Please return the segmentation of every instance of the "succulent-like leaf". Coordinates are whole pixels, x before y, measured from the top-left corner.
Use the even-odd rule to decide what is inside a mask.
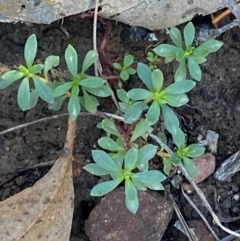
[[[49,71],[50,70],[54,67],[57,67],[59,64],[60,60],[59,56],[52,55],[48,56],[45,60],[44,65],[44,75],[46,79],[47,77],[47,75]]]
[[[34,89],[30,94],[30,101],[28,109],[30,109],[36,106],[38,102],[39,96],[39,95],[36,89]]]
[[[76,76],[78,72],[78,56],[76,51],[74,47],[69,44],[65,52],[65,60],[68,68],[72,76]]]
[[[223,44],[223,43],[217,40],[213,39],[210,39],[208,40],[200,45],[200,46],[195,49],[196,51],[199,48],[203,48],[208,50],[211,53],[215,52],[220,49]]]
[[[108,193],[110,192],[119,185],[121,181],[118,178],[117,180],[113,180],[100,183],[94,186],[93,189],[92,189],[90,194],[93,196],[103,196]]]
[[[140,101],[135,103],[127,109],[124,116],[124,120],[125,122],[130,124],[138,120],[140,117],[143,111],[147,109],[148,108],[147,104],[143,101]]]
[[[119,99],[121,101],[125,103],[128,103],[129,101],[129,97],[128,99],[127,93],[124,89],[120,88],[122,89],[117,89],[117,96]]]
[[[196,84],[194,81],[190,80],[181,80],[183,81],[179,81],[170,85],[164,89],[164,93],[167,94],[175,95],[178,94],[183,94],[188,92],[194,88]]]
[[[81,108],[79,101],[78,95],[79,91],[79,90],[78,86],[74,86],[72,89],[71,95],[68,103],[68,112],[70,116],[73,120],[76,120],[79,115]]]
[[[99,150],[92,150],[92,154],[93,158],[97,165],[111,172],[117,172],[121,171],[114,161],[112,160],[106,152]]]
[[[33,34],[29,36],[25,44],[24,51],[24,57],[27,67],[30,68],[33,64],[34,60],[36,56],[37,50],[37,41],[36,36],[37,35]]]
[[[44,81],[36,75],[34,75],[32,76],[35,88],[37,91],[41,99],[51,104],[54,102],[54,98],[53,93],[52,91]]]
[[[124,65],[125,67],[129,67],[133,62],[134,60],[132,55],[126,55],[124,58]]]
[[[148,88],[149,90],[154,91],[154,89],[151,79],[152,72],[150,67],[145,64],[139,62],[137,68],[137,73],[139,77]]]
[[[137,211],[139,206],[139,202],[137,194],[137,190],[135,186],[134,185],[131,180],[127,179],[125,182],[125,196],[126,194],[125,201],[126,205],[130,212],[131,211],[134,215]]]
[[[118,151],[122,149],[121,146],[118,145],[115,141],[108,137],[103,137],[99,139],[98,142],[99,146],[104,149],[115,152],[116,151]]]
[[[152,72],[151,81],[152,79],[152,83],[154,87],[154,88],[156,91],[160,91],[162,89],[163,83],[163,74],[161,70],[157,69],[156,69]]]
[[[169,174],[171,170],[172,164],[170,160],[170,158],[163,158],[164,167],[163,170],[166,175],[170,175]]]
[[[94,163],[91,163],[86,165],[82,168],[84,169],[90,173],[94,175],[101,176],[106,175],[111,173],[110,171],[105,169]]]
[[[160,115],[160,111],[161,109],[157,101],[155,99],[150,106],[146,115],[146,119],[149,125],[152,125],[156,124],[159,119]]]
[[[177,133],[179,126],[179,120],[175,113],[174,112],[169,106],[165,105],[161,105],[161,107],[164,119],[164,123],[165,127],[168,131],[169,132],[173,135],[175,135]]]
[[[147,183],[158,183],[163,181],[167,178],[166,177],[162,172],[155,170],[151,170],[149,171],[140,172],[136,173],[133,173],[132,176],[144,184]]]
[[[106,132],[110,134],[112,134],[116,136],[121,137],[121,135],[119,131],[117,130],[116,126],[112,120],[108,119],[104,119],[102,122],[102,127],[104,130]]]
[[[33,65],[29,67],[29,71],[34,74],[40,74],[42,70],[44,67],[44,65],[42,64],[35,64],[37,65]]]
[[[135,166],[135,165],[138,160],[138,149],[137,149],[133,147],[131,149],[127,151],[125,158],[124,165],[124,169],[127,170],[131,171]]]
[[[138,162],[136,164],[139,170],[143,171],[147,171],[149,167],[148,163],[155,155],[157,150],[157,146],[155,146],[151,144],[147,144],[145,145],[139,149],[138,156]]]
[[[73,85],[72,86],[72,82],[65,82],[67,83],[63,83],[55,88],[53,92],[54,97],[58,97],[67,94],[65,93],[71,89]]]
[[[84,74],[89,67],[98,59],[98,54],[96,50],[90,50],[86,55],[83,62],[82,69],[81,73]]]
[[[88,112],[92,113],[96,113],[98,104],[97,100],[92,96],[88,94],[86,90],[83,87],[83,94],[84,106]]]
[[[122,65],[118,63],[113,63],[113,66],[115,69],[122,70]]]
[[[151,98],[153,95],[153,93],[147,90],[138,88],[133,88],[135,89],[131,89],[127,94],[127,97],[133,100],[143,100]]]
[[[171,163],[175,166],[179,166],[179,165],[181,162],[181,158],[177,153],[173,153],[170,158]]]
[[[182,48],[182,37],[181,33],[179,29],[175,27],[171,27],[170,32],[170,36],[175,45],[179,48]]]
[[[105,82],[102,78],[96,77],[87,77],[89,78],[83,79],[80,81],[80,85],[81,85],[88,88],[97,88],[103,85]]]
[[[29,79],[25,77],[22,81],[19,87],[17,97],[17,101],[20,108],[24,111],[28,109],[29,108],[30,100],[30,92],[29,83]]]
[[[96,96],[101,97],[107,97],[111,95],[112,93],[112,91],[110,87],[105,85],[103,85],[97,88],[85,88],[87,91],[88,92]]]
[[[130,67],[126,69],[129,75],[132,75],[136,73],[136,69]]]
[[[177,52],[181,50],[182,49],[175,46],[167,44],[161,44],[159,45],[152,50],[158,55],[162,57],[164,57],[171,58],[176,56]]]
[[[0,89],[3,89],[7,87],[24,76],[25,75],[21,72],[17,70],[12,70],[10,71],[9,71],[4,74],[0,77]]]
[[[190,22],[185,26],[184,31],[184,38],[185,44],[187,49],[191,47],[193,43],[193,41],[195,37],[195,28],[192,22]]]
[[[128,80],[129,78],[129,74],[127,70],[125,69],[123,69],[120,74],[120,78],[124,81]]]
[[[187,157],[181,157],[183,158],[183,162],[188,172],[192,177],[196,177],[198,173],[197,169],[195,165],[191,159]]]
[[[133,130],[132,136],[130,140],[132,141],[130,142],[134,142],[136,139],[145,134],[148,134],[152,132],[153,131],[152,127],[148,124],[146,120],[145,121],[144,119],[137,123],[137,125],[135,127],[134,132]]]
[[[188,146],[187,145],[185,155],[189,157],[198,157],[202,155],[205,151],[205,147],[200,144],[192,144]]]
[[[175,82],[179,81],[187,79],[186,78],[186,67],[185,60],[181,60],[179,65],[174,75],[174,80]]]
[[[174,142],[178,148],[179,149],[184,147],[185,145],[185,135],[181,129],[179,127],[176,133],[177,134],[172,135]]]
[[[200,81],[202,77],[202,72],[197,62],[193,57],[189,57],[188,60],[188,66],[190,75],[195,79],[195,80]]]

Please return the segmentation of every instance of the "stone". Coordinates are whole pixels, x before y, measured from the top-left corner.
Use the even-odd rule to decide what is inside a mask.
[[[93,209],[85,223],[85,229],[86,233],[89,237],[90,241],[142,241],[160,241],[171,219],[173,210],[171,202],[158,193],[149,191],[138,191],[139,204],[139,208],[136,214],[131,213],[126,207],[125,202],[125,195],[124,188],[120,187],[111,192],[104,197],[97,206]]]

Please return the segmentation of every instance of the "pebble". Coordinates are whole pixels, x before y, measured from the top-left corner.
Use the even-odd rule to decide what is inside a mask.
[[[111,192],[101,199],[100,203],[93,209],[85,224],[85,231],[91,241],[143,241],[160,241],[171,219],[173,210],[171,202],[163,197],[159,193],[146,191],[138,191],[138,196],[140,205],[136,214],[131,213],[126,207],[125,202],[125,195],[124,188],[120,187]]]

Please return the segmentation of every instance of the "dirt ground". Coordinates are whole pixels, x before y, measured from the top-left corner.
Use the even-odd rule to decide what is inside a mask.
[[[240,29],[234,29],[220,37],[224,44],[218,52],[210,56],[207,63],[203,65],[203,79],[190,94],[190,103],[183,109],[179,109],[178,114],[190,114],[193,118],[192,122],[182,120],[182,126],[188,136],[188,143],[195,142],[199,134],[205,136],[208,129],[215,131],[219,134],[218,150],[216,154],[218,166],[230,155],[239,150],[240,142],[240,99],[240,74],[238,70],[240,55]],[[56,159],[59,155],[64,143],[67,124],[67,116],[59,119],[38,124],[0,136],[0,200],[4,200],[27,187],[31,186],[48,171],[49,167],[39,168],[24,172],[13,178],[13,174],[16,169]],[[72,44],[76,49],[79,55],[80,63],[87,51],[92,49],[92,22],[88,20],[65,20],[64,26],[70,35],[69,39],[60,28],[60,24],[56,22],[50,25],[0,24],[0,74],[23,63],[23,50],[25,42],[28,36],[33,33],[37,35],[39,47],[36,61],[42,62],[49,54],[60,55],[60,65],[53,74],[56,79],[67,79],[68,75],[64,59],[64,52],[68,44]],[[215,211],[222,216],[227,217],[240,216],[240,202],[233,199],[234,195],[240,195],[240,173],[236,173],[230,182],[221,183],[210,177],[200,185],[208,200]],[[21,124],[45,117],[51,116],[58,113],[48,110],[45,103],[41,102],[33,109],[23,112],[19,108],[16,101],[18,83],[0,91],[0,131]],[[75,197],[75,206],[71,237],[71,241],[87,241],[88,239],[84,233],[84,223],[90,212],[98,200],[90,196],[90,190],[98,182],[97,178],[83,171],[81,175],[74,179]],[[78,126],[74,152],[76,161],[85,165],[88,159],[91,159],[90,151],[97,146],[97,140],[103,132],[95,126],[101,120],[97,117],[82,116],[78,117]],[[150,44],[157,44],[150,42],[129,40],[129,27],[118,23],[114,28],[107,46],[106,53],[111,56],[122,56],[127,52],[135,56],[137,61],[144,61],[145,51]],[[186,201],[179,190],[170,187],[175,199],[186,220],[199,219],[197,214]],[[174,215],[163,239],[165,241],[178,240],[178,231],[172,226],[177,219]],[[213,224],[209,215],[196,195],[190,196],[206,216],[219,236],[223,237],[227,235]],[[168,82],[172,80],[172,73],[177,66],[170,64],[161,66]],[[101,109],[111,113],[115,110],[110,98],[102,102]],[[140,85],[136,78],[132,78],[126,88]],[[239,229],[240,221],[225,225],[234,230]],[[99,25],[98,34],[99,42],[103,35],[104,29]],[[167,41],[169,36],[162,34],[160,41]],[[65,104],[60,113],[67,112]],[[10,181],[2,185],[6,180]]]

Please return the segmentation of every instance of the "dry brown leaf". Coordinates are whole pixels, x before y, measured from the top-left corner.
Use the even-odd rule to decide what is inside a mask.
[[[56,162],[49,172],[32,187],[26,189],[12,197],[0,203],[0,240],[9,241],[17,240],[26,241],[34,240],[35,241],[41,241],[45,240],[52,241],[56,240],[63,241],[69,241],[73,211],[73,200],[74,196],[72,178],[72,162],[71,158],[62,156]]]

